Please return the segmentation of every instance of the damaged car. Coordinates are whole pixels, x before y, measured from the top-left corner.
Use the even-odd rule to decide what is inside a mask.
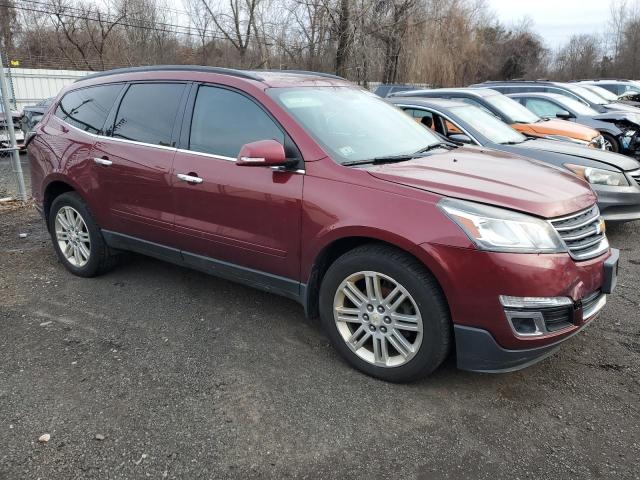
[[[588,106],[564,95],[548,93],[530,93],[509,94],[509,96],[537,115],[543,118],[558,118],[575,122],[598,130],[603,136],[605,143],[605,149],[614,152],[636,157],[640,154],[640,140],[638,136],[640,129],[640,116],[634,113],[619,111],[611,111],[604,113],[599,113]]]
[[[10,144],[9,132],[7,124],[7,116],[5,115],[4,108],[0,101],[0,149],[9,148]],[[22,115],[16,111],[11,111],[10,113],[13,120],[14,127],[17,145],[20,150],[24,149],[24,136],[19,127],[20,127]]]

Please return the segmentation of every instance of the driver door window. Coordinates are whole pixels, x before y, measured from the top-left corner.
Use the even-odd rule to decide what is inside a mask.
[[[535,98],[528,98],[525,102],[525,106],[531,111],[537,115],[544,118],[551,118],[555,117],[557,113],[563,110],[560,106],[547,100]]]

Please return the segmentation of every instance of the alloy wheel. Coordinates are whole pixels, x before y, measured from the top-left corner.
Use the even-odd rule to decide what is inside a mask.
[[[404,364],[411,360],[419,350],[423,336],[423,324],[421,314],[411,294],[398,282],[389,276],[373,271],[361,271],[348,276],[339,286],[334,297],[334,318],[338,331],[349,348],[359,357],[370,364],[381,367],[396,367]]]
[[[59,248],[66,260],[75,267],[81,268],[87,264],[89,260],[91,252],[91,247],[90,236],[85,221],[77,210],[69,206],[65,206],[59,209],[55,218],[55,233]]]

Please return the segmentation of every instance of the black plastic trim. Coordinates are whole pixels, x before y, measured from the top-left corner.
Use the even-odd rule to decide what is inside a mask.
[[[571,334],[556,342],[542,347],[518,350],[505,349],[499,345],[488,331],[468,326],[454,325],[454,329],[456,345],[457,367],[463,370],[486,373],[501,373],[519,370],[534,364],[553,354],[560,346],[564,342],[582,330],[590,322]]]
[[[608,259],[604,263],[604,279],[603,284],[601,289],[603,293],[608,294],[612,293],[616,286],[617,282],[618,265],[619,261],[619,250],[611,248],[611,254]]]
[[[208,274],[250,286],[258,289],[290,298],[304,304],[306,296],[306,285],[295,280],[242,266],[228,262],[184,251],[127,235],[107,230],[101,230],[106,242],[112,248],[131,251],[201,271]]]

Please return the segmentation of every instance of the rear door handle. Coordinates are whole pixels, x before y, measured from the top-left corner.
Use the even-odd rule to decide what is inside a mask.
[[[94,162],[97,164],[105,166],[110,166],[114,163],[113,162],[107,159],[103,158],[93,158]]]
[[[176,176],[181,180],[189,183],[198,184],[203,183],[203,179],[197,176],[189,174],[182,174],[180,173]]]

